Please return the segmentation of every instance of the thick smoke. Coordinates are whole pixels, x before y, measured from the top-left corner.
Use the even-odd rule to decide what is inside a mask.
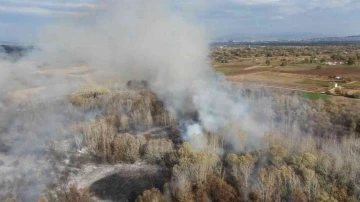
[[[40,193],[51,180],[56,178],[54,169],[60,171],[66,167],[66,162],[50,163],[43,149],[53,141],[65,139],[72,135],[67,129],[73,123],[90,119],[96,116],[96,112],[86,113],[77,110],[70,104],[63,101],[66,95],[72,92],[78,85],[78,80],[62,78],[37,73],[44,69],[73,67],[75,65],[87,65],[94,69],[96,75],[109,75],[113,78],[120,78],[125,82],[132,79],[148,81],[151,89],[165,104],[168,110],[178,121],[184,140],[189,141],[194,148],[201,150],[206,146],[204,133],[210,132],[222,135],[226,133],[228,141],[234,144],[235,149],[242,150],[244,146],[235,135],[239,128],[255,140],[273,127],[271,119],[274,115],[269,99],[249,99],[242,96],[241,90],[236,90],[224,82],[224,78],[214,72],[209,63],[209,43],[205,28],[192,22],[190,12],[199,10],[186,7],[186,12],[182,12],[167,0],[120,0],[108,2],[98,10],[85,16],[76,17],[70,21],[62,21],[47,27],[41,32],[37,44],[39,48],[16,62],[7,59],[0,62],[0,83],[1,87],[0,106],[0,140],[7,156],[0,159],[3,165],[0,169],[0,179],[11,182],[24,179],[30,183],[31,190],[13,190],[20,188],[6,186],[10,184],[0,180],[0,189],[23,193],[25,201],[33,201],[38,197],[36,193]],[[27,105],[24,107],[14,102],[20,99],[15,92],[20,89],[29,89],[38,93],[33,97],[25,96]]]
[[[69,136],[68,126],[76,121],[80,121],[85,119],[85,114],[78,111],[69,103],[64,102],[65,95],[69,94],[78,84],[77,80],[63,77],[49,76],[39,73],[42,69],[41,65],[44,61],[44,58],[48,58],[46,52],[33,51],[21,57],[14,55],[4,53],[0,61],[0,174],[0,200],[2,200],[8,192],[12,193],[22,201],[36,201],[39,195],[46,187],[49,183],[55,183],[56,174],[64,170],[66,162],[57,162],[53,165],[47,153],[48,148],[52,141],[62,140]],[[51,69],[53,66],[47,64],[47,68]],[[48,60],[49,64],[53,61]]]
[[[220,133],[225,127],[234,122],[241,125],[244,130],[252,135],[263,134],[268,128],[263,123],[255,122],[252,116],[248,112],[250,103],[240,96],[235,94],[218,79],[218,75],[212,70],[208,61],[209,48],[209,42],[204,28],[189,21],[189,16],[183,16],[181,12],[172,7],[170,2],[159,0],[146,1],[139,0],[135,1],[121,1],[109,4],[107,8],[99,12],[77,20],[71,23],[64,22],[60,25],[48,27],[41,36],[42,44],[51,44],[63,54],[53,54],[59,61],[70,60],[82,61],[96,70],[98,74],[105,72],[117,75],[125,80],[134,79],[143,79],[149,81],[152,90],[165,103],[167,108],[177,120],[186,122],[184,127],[190,127],[184,130],[184,139],[194,135],[194,128],[202,129],[195,135],[200,135],[205,131]],[[199,120],[189,120],[187,114],[197,112]],[[203,147],[195,143],[194,147]],[[190,126],[193,124],[201,124],[197,126]]]

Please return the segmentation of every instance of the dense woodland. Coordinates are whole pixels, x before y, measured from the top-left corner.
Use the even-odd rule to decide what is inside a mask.
[[[318,62],[324,62],[328,60],[334,60],[338,61],[349,62],[349,65],[355,64],[360,58],[360,45],[348,45],[346,46],[248,46],[226,47],[214,47],[211,54],[211,59],[217,62],[225,63],[231,60],[243,58],[269,57],[308,57],[307,63]]]
[[[68,97],[70,108],[68,112],[74,121],[67,123],[66,134],[62,137],[73,142],[68,150],[60,150],[61,141],[49,141],[45,156],[51,160],[51,169],[55,169],[66,159],[70,159],[70,163],[66,164],[66,169],[58,169],[52,177],[52,181],[48,182],[40,195],[38,201],[54,201],[83,202],[94,201],[94,197],[100,197],[91,189],[78,188],[74,185],[69,187],[67,183],[69,176],[75,172],[80,172],[83,166],[90,163],[115,165],[142,162],[148,165],[160,166],[163,170],[162,183],[142,188],[129,187],[135,195],[131,198],[139,202],[152,201],[299,201],[358,201],[360,197],[360,116],[356,110],[360,107],[358,102],[345,99],[342,103],[329,100],[310,101],[293,94],[289,95],[273,92],[239,91],[257,104],[256,100],[271,99],[273,114],[269,115],[272,119],[273,128],[255,139],[257,145],[253,146],[254,138],[232,123],[220,134],[205,134],[206,148],[197,151],[189,143],[184,142],[179,131],[177,121],[171,117],[154,94],[145,89],[136,90],[132,89],[119,90],[97,87],[87,88]],[[6,202],[19,201],[29,201],[29,196],[20,193],[36,183],[44,183],[42,179],[34,177],[20,177],[9,181],[1,188],[9,192],[0,194],[1,200]],[[46,109],[51,104],[43,104],[24,106],[27,110],[23,121],[41,121],[41,114],[34,114],[39,108]],[[167,136],[154,136],[150,134],[139,134],[134,131],[144,131],[156,127],[165,128]],[[94,119],[75,118],[77,113],[92,113],[98,112]],[[32,124],[17,126],[19,131],[32,130]],[[1,131],[6,131],[6,127],[10,120],[4,119]],[[75,141],[74,134],[82,136],[83,142]],[[233,141],[240,143],[240,149],[234,149]],[[80,154],[76,151],[86,149],[87,152]],[[28,137],[32,140],[40,137]],[[229,129],[236,132],[230,134]],[[13,187],[9,188],[10,183]]]

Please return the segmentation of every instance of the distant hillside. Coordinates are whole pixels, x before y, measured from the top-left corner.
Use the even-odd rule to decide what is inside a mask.
[[[1,45],[0,46],[0,55],[10,56],[10,58],[17,59],[22,57],[34,49],[34,46],[29,46],[15,45],[3,44]]]
[[[360,41],[360,35],[352,35],[354,36],[338,37],[329,37],[317,38],[309,39],[309,41]]]

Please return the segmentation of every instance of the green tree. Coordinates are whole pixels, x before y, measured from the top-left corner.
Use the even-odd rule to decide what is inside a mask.
[[[266,60],[266,64],[268,67],[271,63],[270,60]]]
[[[314,56],[311,56],[310,59],[310,63],[315,63],[316,61]]]
[[[354,65],[356,61],[353,57],[349,57],[347,63],[349,65]]]

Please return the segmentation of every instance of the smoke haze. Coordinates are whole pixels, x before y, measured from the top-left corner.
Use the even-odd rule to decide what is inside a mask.
[[[183,115],[194,111],[198,112],[201,125],[206,131],[218,133],[230,122],[237,122],[242,125],[247,132],[262,134],[266,129],[259,123],[255,123],[247,111],[249,103],[238,95],[231,95],[233,92],[223,86],[216,76],[209,63],[208,56],[209,51],[208,46],[209,42],[204,29],[200,26],[190,22],[189,11],[187,7],[186,17],[180,11],[172,12],[170,2],[160,0],[146,1],[139,0],[134,2],[122,1],[110,4],[108,8],[99,13],[91,15],[72,23],[63,22],[63,24],[48,27],[41,36],[42,43],[50,43],[63,54],[52,54],[57,60],[64,61],[71,59],[83,61],[88,65],[96,69],[97,73],[110,72],[117,75],[125,80],[134,79],[141,79],[149,81],[152,90],[166,105],[171,114],[179,120],[183,119]]]
[[[271,106],[267,103],[262,103],[263,109],[252,109],[252,105],[257,104],[247,100],[227,86],[223,84],[223,80],[211,68],[208,58],[209,50],[207,33],[202,27],[189,21],[190,17],[181,15],[181,11],[173,12],[170,2],[163,0],[145,0],[108,2],[106,8],[88,15],[74,18],[72,22],[62,21],[47,27],[39,37],[40,51],[36,51],[16,62],[5,61],[0,63],[1,70],[0,81],[3,93],[16,89],[33,88],[45,85],[51,85],[55,86],[52,91],[43,91],[41,99],[47,101],[55,97],[62,97],[71,92],[77,86],[77,82],[61,78],[41,76],[33,72],[39,71],[38,64],[42,63],[47,64],[47,68],[65,68],[80,63],[94,68],[97,75],[108,74],[126,81],[133,79],[148,81],[151,89],[165,105],[169,112],[180,122],[185,122],[185,128],[183,134],[184,140],[188,140],[194,148],[203,149],[205,142],[201,139],[204,132],[220,133],[228,126],[235,123],[252,137],[262,136],[269,128],[269,121],[259,122],[251,113],[257,110],[263,110],[271,116],[271,111],[264,109]],[[19,107],[12,105],[5,107],[6,103],[2,102],[0,106],[3,114],[8,115],[2,122],[6,129],[2,131],[8,137],[17,137],[15,141],[9,142],[12,146],[8,153],[19,159],[24,159],[19,166],[11,160],[4,160],[7,170],[20,175],[25,175],[26,171],[19,169],[25,167],[36,174],[29,174],[30,181],[36,179],[38,167],[40,165],[50,169],[42,155],[38,155],[37,151],[53,139],[60,139],[68,135],[68,131],[63,131],[72,121],[87,120],[88,116],[77,111],[67,103],[54,103],[50,108],[47,104],[34,107],[32,112],[14,113]],[[187,114],[198,113],[198,120],[189,120]],[[39,186],[27,191],[31,193],[38,193],[43,187]],[[8,172],[3,172],[7,178],[15,178]],[[27,197],[37,198],[33,194]],[[228,138],[231,143],[234,138]],[[192,9],[187,9],[187,13]]]

